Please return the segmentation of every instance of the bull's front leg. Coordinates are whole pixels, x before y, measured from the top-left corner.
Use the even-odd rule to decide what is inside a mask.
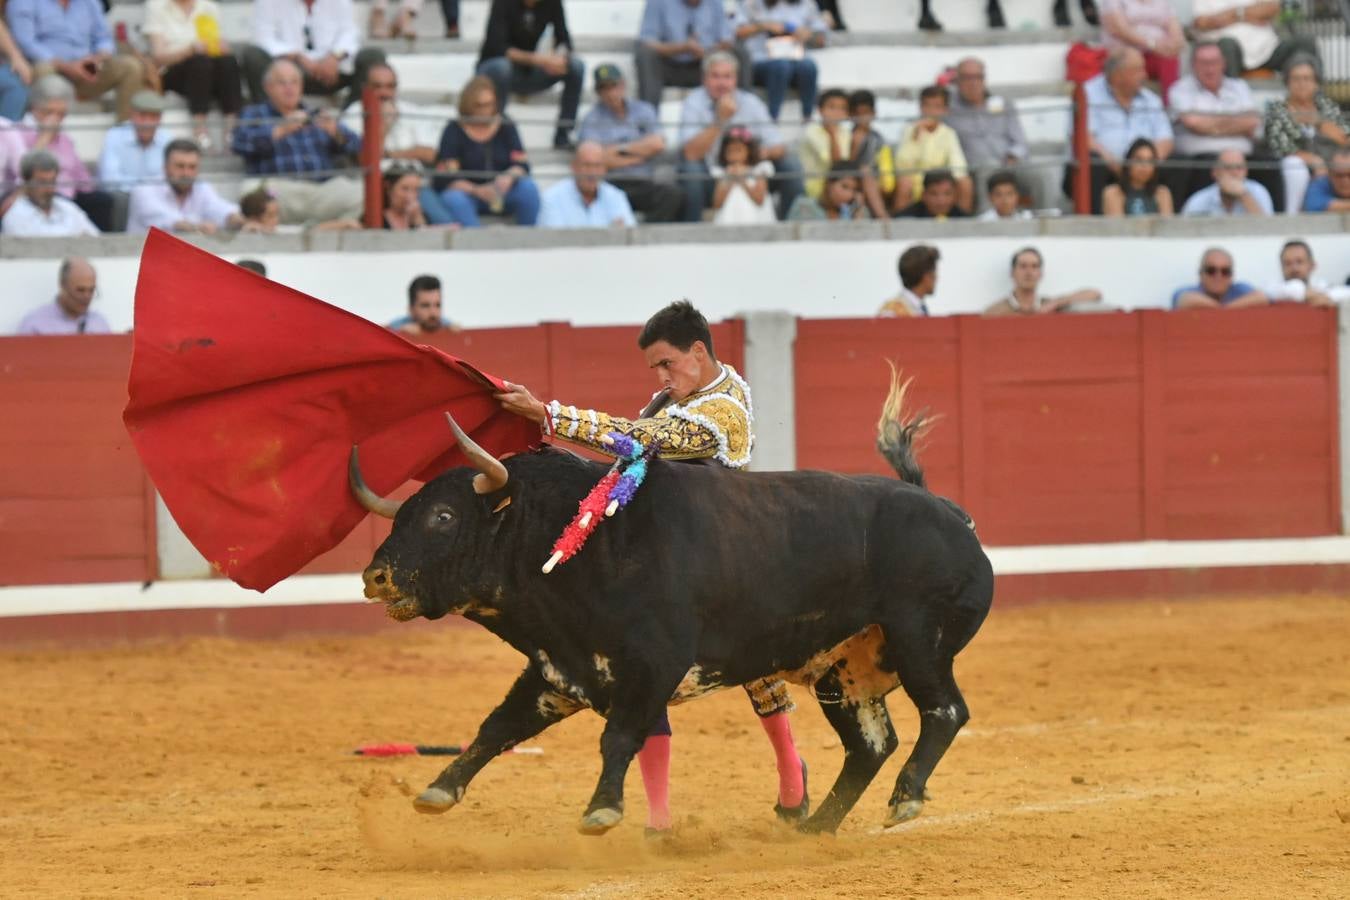
[[[576,701],[558,694],[532,664],[521,673],[500,705],[484,720],[474,740],[413,802],[418,812],[432,814],[445,813],[461,800],[470,781],[490,760],[520,742],[532,737],[581,708]]]
[[[654,679],[648,682],[649,688],[640,692],[627,692],[623,698],[616,697],[612,703],[600,741],[602,769],[597,786],[580,824],[579,832],[589,835],[602,835],[621,821],[623,816],[623,789],[625,777],[633,758],[642,746],[674,692],[679,679],[675,677],[668,679]]]

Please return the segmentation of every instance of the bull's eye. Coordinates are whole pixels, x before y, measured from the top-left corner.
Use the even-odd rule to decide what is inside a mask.
[[[448,524],[452,521],[453,517],[450,512],[442,510],[435,515],[435,522],[438,524]]]

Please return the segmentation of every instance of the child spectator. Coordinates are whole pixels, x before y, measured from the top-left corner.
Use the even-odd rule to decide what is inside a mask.
[[[873,218],[883,219],[888,217],[888,210],[895,194],[897,183],[894,158],[890,145],[871,127],[876,115],[876,98],[870,90],[860,89],[849,95],[849,109],[852,125],[850,157],[860,174],[862,194]]]
[[[280,223],[280,205],[278,199],[265,189],[260,188],[240,197],[240,212],[244,219],[241,231],[272,234],[276,232]]]
[[[834,163],[826,177],[825,184],[818,200],[806,194],[799,195],[794,202],[786,218],[791,221],[830,220],[843,220],[870,218],[867,208],[862,199],[859,179],[853,163],[848,161],[839,161]]]
[[[973,200],[973,185],[968,173],[967,163],[957,133],[943,121],[948,111],[948,94],[944,87],[933,85],[923,89],[920,94],[920,119],[905,130],[896,158],[896,167],[899,172],[899,185],[891,211],[897,211],[922,199],[924,174],[935,169],[948,169],[956,182],[956,207],[969,214]]]
[[[831,89],[821,93],[818,104],[820,122],[813,122],[804,129],[800,151],[800,156],[805,178],[805,193],[812,198],[820,197],[826,174],[835,162],[849,159],[851,148],[851,127],[848,96],[843,90]]]
[[[980,221],[1002,221],[1032,218],[1032,213],[1028,210],[1020,207],[1020,193],[1015,174],[1008,170],[999,170],[990,175],[986,183],[986,191],[991,206],[976,218]]]
[[[776,219],[773,203],[769,193],[769,179],[774,173],[773,163],[767,160],[753,161],[759,158],[758,141],[749,129],[733,126],[724,136],[717,160],[718,164],[710,171],[716,182],[712,205],[716,211],[713,221],[721,225],[736,225],[774,223]]]

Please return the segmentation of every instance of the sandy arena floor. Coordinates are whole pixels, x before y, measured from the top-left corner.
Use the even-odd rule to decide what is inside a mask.
[[[681,833],[662,849],[641,837],[645,806],[635,765],[628,781],[628,818],[606,838],[584,838],[573,831],[598,772],[599,718],[584,712],[536,740],[544,756],[503,756],[481,773],[462,806],[439,818],[416,815],[405,793],[422,789],[447,759],[361,760],[345,753],[365,741],[466,742],[522,665],[516,653],[476,627],[409,627],[372,638],[251,643],[205,640],[92,652],[0,653],[0,896],[343,897],[1097,897],[1347,897],[1350,882],[1350,599],[1272,598],[1266,600],[1045,606],[996,612],[958,662],[958,675],[974,717],[929,783],[933,798],[919,819],[888,834],[876,830],[899,767],[915,734],[917,715],[901,692],[890,699],[903,744],[836,837],[802,838],[772,825],[773,759],[742,692],[732,690],[677,709],[673,795]],[[798,692],[797,734],[819,796],[833,779],[842,753],[814,702]]]

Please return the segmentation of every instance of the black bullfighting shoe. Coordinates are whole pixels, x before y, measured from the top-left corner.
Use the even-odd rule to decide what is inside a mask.
[[[810,805],[807,781],[808,772],[807,765],[801,760],[803,795],[801,803],[794,807],[788,808],[776,802],[774,809],[778,819],[788,824],[796,825],[806,820],[810,810]]]

